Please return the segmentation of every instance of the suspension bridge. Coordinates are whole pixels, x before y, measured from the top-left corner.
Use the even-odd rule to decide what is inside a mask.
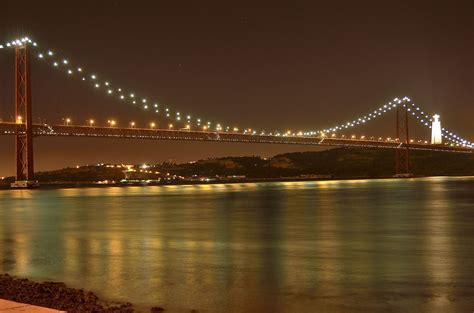
[[[445,143],[410,139],[409,120],[411,118],[432,130],[434,119],[407,97],[396,98],[357,118],[328,128],[295,132],[278,130],[267,132],[262,130],[225,125],[173,111],[168,107],[163,108],[159,103],[119,87],[106,80],[101,80],[99,75],[69,62],[66,57],[60,56],[52,50],[44,49],[27,36],[0,44],[0,50],[13,50],[15,57],[15,117],[11,122],[0,121],[0,135],[16,136],[16,186],[25,187],[36,184],[34,180],[34,167],[33,138],[37,136],[106,138],[203,141],[303,145],[335,146],[346,147],[366,147],[390,149],[395,150],[395,174],[400,176],[409,175],[410,171],[409,156],[410,150],[425,150],[461,153],[473,153],[474,144],[446,128],[438,129]],[[48,64],[80,82],[87,83],[91,88],[103,90],[106,95],[115,98],[119,101],[133,105],[152,114],[159,114],[170,121],[166,128],[157,128],[155,123],[151,123],[145,127],[138,127],[135,122],[131,122],[125,127],[119,127],[115,120],[108,120],[106,126],[100,126],[92,119],[83,125],[74,125],[69,117],[57,124],[33,123],[30,63],[33,58]],[[391,112],[395,114],[396,122],[395,137],[391,138],[356,136],[344,136],[344,131],[362,126]]]

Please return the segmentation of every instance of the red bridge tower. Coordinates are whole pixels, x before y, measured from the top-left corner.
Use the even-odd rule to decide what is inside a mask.
[[[16,136],[16,182],[11,184],[13,188],[24,188],[35,187],[39,184],[34,179],[33,138],[32,107],[31,100],[30,63],[30,51],[27,43],[15,47],[15,104]]]
[[[410,142],[408,120],[408,109],[406,105],[402,106],[404,107],[397,106],[396,113],[396,135],[400,143],[400,147],[396,148],[395,165],[395,177],[410,177],[414,176],[410,173],[410,162],[409,158],[410,154],[410,150],[409,148]]]

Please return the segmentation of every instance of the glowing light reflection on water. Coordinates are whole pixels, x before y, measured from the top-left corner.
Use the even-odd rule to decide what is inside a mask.
[[[314,312],[321,309],[331,312],[390,312],[394,311],[439,312],[472,311],[474,295],[474,227],[474,178],[430,178],[407,180],[367,180],[146,187],[58,189],[26,191],[0,190],[0,271],[24,277],[62,281],[72,286],[91,290],[110,300],[130,301],[139,305],[162,305],[170,312],[188,312],[193,309],[209,312]]]

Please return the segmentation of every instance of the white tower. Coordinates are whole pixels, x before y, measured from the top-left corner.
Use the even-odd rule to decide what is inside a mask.
[[[432,128],[431,140],[431,144],[442,144],[442,139],[441,124],[439,120],[440,116],[437,114],[436,113],[433,117]]]

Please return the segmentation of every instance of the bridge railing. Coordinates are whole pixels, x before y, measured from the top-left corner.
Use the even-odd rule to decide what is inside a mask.
[[[176,140],[220,142],[262,143],[273,144],[304,145],[334,146],[347,147],[358,147],[381,148],[399,149],[407,147],[406,145],[395,140],[383,141],[385,140],[350,138],[331,138],[316,136],[283,136],[235,133],[231,132],[202,131],[184,130],[156,129],[132,128],[106,127],[63,125],[33,124],[33,132],[35,136],[66,137],[82,137],[159,140]],[[474,149],[464,147],[445,145],[432,145],[428,143],[409,143],[410,149],[439,151],[472,153]],[[0,123],[0,135],[15,135],[23,130],[22,124],[8,123]]]

